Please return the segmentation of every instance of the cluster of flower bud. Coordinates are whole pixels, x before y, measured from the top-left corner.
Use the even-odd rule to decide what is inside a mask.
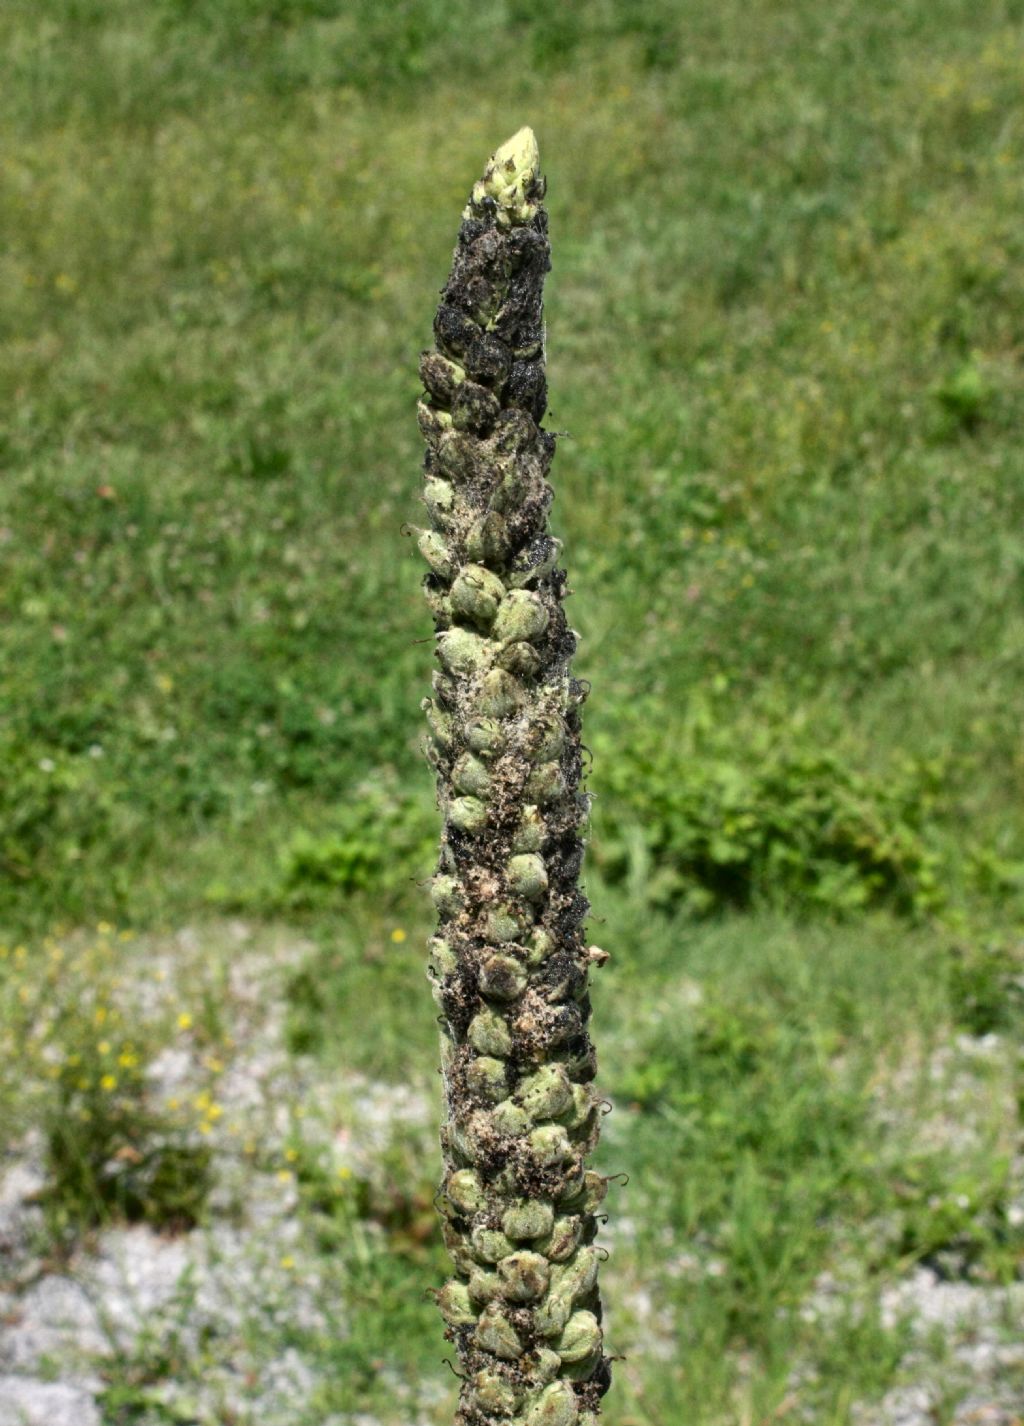
[[[437,662],[432,696],[423,702],[444,825],[439,865],[431,888],[440,923],[430,945],[428,971],[439,1012],[446,1113],[442,1134],[445,1174],[438,1200],[455,1275],[436,1296],[464,1370],[459,1426],[483,1426],[498,1419],[530,1426],[591,1426],[608,1379],[597,1285],[596,1213],[607,1182],[585,1166],[597,1139],[601,1108],[591,1086],[597,1066],[589,1036],[588,968],[597,958],[583,947],[582,925],[588,906],[578,887],[588,800],[580,790],[580,707],[585,692],[569,671],[577,638],[564,619],[560,544],[547,530],[554,439],[539,426],[546,404],[541,296],[549,256],[535,141],[526,130],[494,155],[466,210],[453,266],[434,325],[437,348],[421,360],[420,427],[427,444],[424,497],[428,520],[417,541],[429,568],[423,585],[435,623]]]

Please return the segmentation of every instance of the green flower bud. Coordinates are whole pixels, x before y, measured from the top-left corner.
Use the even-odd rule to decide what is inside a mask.
[[[453,725],[451,717],[446,713],[430,698],[424,698],[419,706],[425,712],[430,732],[438,746],[445,749],[450,746],[453,736]]]
[[[524,700],[525,693],[521,685],[507,670],[492,667],[481,679],[479,688],[474,697],[474,712],[479,716],[498,718],[508,717],[518,709]]]
[[[567,1293],[576,1301],[590,1293],[596,1283],[599,1260],[597,1250],[592,1246],[584,1246],[579,1248],[573,1258],[569,1262],[554,1269],[552,1275],[552,1286],[560,1293]]]
[[[487,804],[476,797],[466,796],[455,798],[448,806],[448,820],[450,824],[467,833],[478,834],[487,827],[488,815]]]
[[[477,1410],[483,1414],[512,1415],[518,1408],[523,1399],[522,1390],[512,1381],[504,1377],[495,1368],[488,1368],[477,1372],[469,1381],[469,1395]]]
[[[435,478],[430,478],[424,483],[423,498],[432,522],[437,529],[444,530],[450,528],[451,517],[455,499],[453,488],[449,482]]]
[[[531,679],[537,675],[542,665],[541,655],[533,645],[526,641],[518,641],[502,645],[495,657],[495,663],[521,679]]]
[[[506,1137],[518,1138],[527,1133],[530,1128],[530,1120],[524,1110],[511,1099],[505,1099],[492,1112],[492,1122],[496,1132]]]
[[[517,960],[511,956],[503,954],[492,954],[484,962],[480,970],[480,985],[481,993],[489,998],[507,1002],[518,998],[525,990],[528,980],[526,968]]]
[[[453,481],[460,482],[467,480],[472,474],[475,463],[475,442],[472,436],[452,430],[441,435],[437,447],[437,467],[443,475]]]
[[[498,1263],[498,1272],[503,1284],[502,1292],[506,1300],[519,1303],[534,1302],[546,1292],[550,1277],[550,1267],[546,1259],[536,1252],[520,1250],[503,1257]]]
[[[451,427],[453,423],[452,414],[442,408],[433,406],[429,401],[419,401],[417,407],[417,419],[421,433],[428,442],[437,441],[443,432]]]
[[[587,1085],[579,1084],[572,1084],[572,1103],[568,1109],[558,1116],[559,1122],[569,1129],[575,1129],[583,1125],[590,1114],[594,1106],[593,1094]]]
[[[493,510],[473,521],[467,531],[465,541],[466,553],[471,561],[500,566],[505,563],[511,544],[511,539],[505,518]]]
[[[457,1272],[467,1278],[476,1266],[464,1234],[457,1229],[451,1220],[457,1216],[451,1207],[442,1203],[442,1239]]]
[[[571,1216],[560,1216],[555,1219],[551,1233],[536,1245],[552,1263],[565,1263],[572,1257],[581,1242],[583,1227],[583,1218],[573,1215]]]
[[[452,1171],[447,1177],[444,1186],[444,1195],[462,1215],[469,1216],[480,1211],[486,1206],[486,1196],[482,1181],[475,1170],[467,1168]]]
[[[599,1348],[597,1351],[575,1363],[563,1363],[561,1370],[561,1378],[568,1382],[582,1382],[589,1381],[604,1355]]]
[[[510,858],[506,866],[506,875],[510,890],[528,900],[537,901],[546,893],[548,886],[548,877],[543,859],[535,852],[517,854]]]
[[[562,1361],[571,1363],[583,1361],[601,1350],[603,1340],[601,1327],[593,1312],[581,1310],[573,1313],[554,1345]]]
[[[477,1313],[470,1300],[468,1289],[465,1284],[457,1279],[450,1279],[436,1294],[436,1301],[441,1312],[449,1326],[463,1325],[476,1321]]]
[[[525,794],[529,800],[541,806],[546,805],[565,796],[567,789],[564,774],[558,762],[541,763],[533,769],[526,783]],[[440,637],[446,638],[447,634]]]
[[[449,596],[441,581],[433,573],[429,573],[425,578],[423,589],[437,628],[441,630],[448,628],[451,623],[451,609]]]
[[[546,826],[538,808],[534,806],[526,806],[517,828],[513,835],[512,850],[516,853],[541,851],[547,835]]]
[[[594,1213],[603,1202],[608,1193],[608,1180],[593,1170],[587,1170],[579,1190],[563,1201],[563,1207],[568,1211],[578,1213]]]
[[[489,909],[485,915],[485,936],[491,943],[504,944],[518,940],[524,928],[523,920],[515,908],[504,905],[499,905]]]
[[[527,1414],[524,1426],[577,1426],[579,1414],[578,1400],[571,1386],[564,1382],[551,1382],[542,1392]]]
[[[467,1037],[470,1044],[479,1054],[503,1059],[507,1057],[511,1049],[512,1043],[510,1030],[505,1020],[490,1008],[486,1008],[477,1013],[470,1024]]]
[[[534,1374],[539,1384],[543,1385],[555,1379],[561,1368],[561,1360],[557,1353],[548,1348],[542,1346],[535,1349],[535,1367]]]
[[[451,595],[452,611],[457,614],[485,626],[493,621],[505,593],[505,587],[501,579],[483,565],[467,564],[461,569],[452,586]]]
[[[533,1326],[538,1336],[546,1338],[556,1338],[561,1334],[571,1315],[573,1307],[571,1295],[551,1287],[545,1298],[535,1307],[533,1314]]]
[[[547,1167],[554,1166],[565,1162],[573,1156],[573,1149],[564,1126],[557,1124],[541,1124],[529,1134],[529,1147],[532,1157],[541,1165]]]
[[[554,939],[548,931],[541,927],[537,927],[531,932],[528,943],[528,965],[531,969],[535,969],[545,962],[553,953],[556,947]]]
[[[554,1210],[551,1204],[542,1199],[523,1199],[507,1209],[502,1218],[502,1229],[508,1238],[516,1241],[540,1238],[550,1233],[554,1223]]]
[[[469,676],[485,669],[490,662],[495,647],[486,638],[460,627],[453,627],[438,635],[437,650],[443,667],[451,674]]]
[[[547,607],[536,593],[526,590],[512,590],[504,599],[494,624],[494,636],[504,642],[531,641],[541,636],[547,628],[550,616]]]
[[[470,1271],[468,1287],[469,1295],[474,1302],[484,1304],[495,1300],[501,1295],[502,1281],[496,1272],[489,1272],[474,1264]]]
[[[455,877],[444,874],[434,875],[431,884],[431,895],[438,912],[443,916],[453,916],[458,914],[464,903],[464,894],[460,883]]]
[[[515,1360],[523,1354],[522,1344],[512,1324],[499,1303],[493,1302],[485,1307],[479,1319],[474,1336],[476,1344],[483,1349],[504,1360]],[[468,1290],[466,1296],[468,1302]]]
[[[500,1101],[507,1093],[506,1067],[502,1060],[486,1056],[482,1056],[472,1061],[466,1070],[466,1085],[469,1092],[487,1104],[492,1105]]]
[[[489,1264],[496,1264],[512,1251],[513,1246],[509,1239],[500,1231],[484,1226],[477,1226],[472,1229],[471,1238],[474,1254],[478,1262]]]
[[[466,752],[458,759],[452,769],[452,783],[460,792],[477,796],[486,799],[491,790],[491,774],[485,763],[471,753]]]
[[[458,964],[458,960],[448,941],[438,936],[433,936],[428,943],[429,958],[428,967],[431,974],[439,979],[443,978],[456,970]]]
[[[420,534],[417,542],[420,553],[430,566],[433,571],[443,579],[450,580],[455,576],[456,568],[448,543],[441,534],[433,530],[427,530]]]
[[[572,1102],[572,1087],[564,1068],[559,1064],[553,1063],[544,1066],[520,1082],[516,1095],[533,1122],[549,1120],[567,1111]]]
[[[469,748],[482,756],[494,756],[503,750],[505,740],[501,724],[497,718],[487,717],[477,717],[469,720],[465,728],[465,737]]]

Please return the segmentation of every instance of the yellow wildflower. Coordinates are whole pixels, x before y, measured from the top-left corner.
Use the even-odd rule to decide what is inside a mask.
[[[117,1086],[117,1078],[112,1074],[108,1073],[103,1076],[100,1081],[101,1088],[107,1091],[113,1091]]]

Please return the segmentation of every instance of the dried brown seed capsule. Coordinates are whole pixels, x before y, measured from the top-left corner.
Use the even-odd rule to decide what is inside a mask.
[[[419,370],[421,380],[434,401],[443,406],[450,406],[457,386],[464,379],[465,371],[459,364],[446,358],[435,352],[425,352],[421,354]]]

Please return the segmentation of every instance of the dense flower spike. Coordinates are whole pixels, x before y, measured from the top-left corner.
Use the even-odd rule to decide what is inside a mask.
[[[539,426],[546,408],[542,290],[550,260],[538,151],[533,132],[525,127],[493,155],[465,210],[452,268],[434,323],[436,349],[422,356],[419,422],[427,444],[424,497],[430,523],[418,543],[430,570],[423,581],[438,635],[434,696],[424,701],[444,826],[433,896],[439,917],[428,968],[440,1014],[446,1109],[442,1135],[445,1175],[438,1198],[456,1274],[436,1295],[464,1377],[456,1426],[592,1426],[609,1382],[597,1288],[596,1211],[606,1182],[584,1166],[598,1133],[594,1051],[588,1036],[588,969],[603,957],[585,947],[581,928],[589,905],[577,887],[588,801],[581,791],[580,708],[586,693],[569,671],[576,640],[562,609],[566,574],[557,566],[560,546],[546,531],[554,437]]]

